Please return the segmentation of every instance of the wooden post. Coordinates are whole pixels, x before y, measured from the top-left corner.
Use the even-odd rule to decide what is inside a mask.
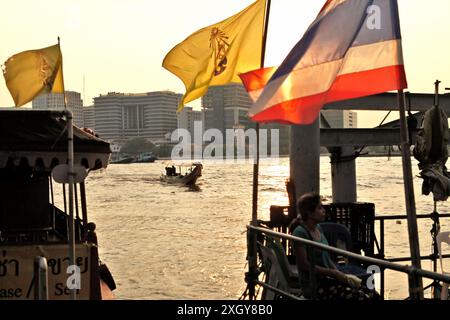
[[[404,187],[408,226],[410,250],[413,268],[421,269],[420,251],[418,233],[414,192],[412,170],[411,162],[410,145],[408,139],[408,132],[405,114],[405,103],[403,90],[398,90],[398,103],[400,115],[400,124],[401,144],[403,171]],[[422,278],[415,274],[410,277],[409,286],[410,298],[420,300],[424,299]]]

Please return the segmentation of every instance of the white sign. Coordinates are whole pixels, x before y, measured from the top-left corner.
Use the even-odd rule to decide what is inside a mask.
[[[68,176],[69,178],[68,171],[68,166],[67,164],[63,164],[55,167],[52,171],[52,175],[54,180],[58,183],[68,183]],[[74,165],[74,183],[80,183],[84,181],[88,174],[88,173],[85,167],[77,165]]]
[[[64,244],[58,244],[56,245],[27,245],[5,246],[0,247],[0,300],[15,299],[23,300],[26,299],[34,299],[33,263],[36,256],[42,256],[46,257],[48,266],[48,295],[50,300],[69,300],[71,291],[67,286],[68,281],[72,274],[67,272],[69,267],[68,246]],[[91,245],[85,244],[77,244],[76,249],[76,265],[79,269],[79,282],[77,284],[80,289],[76,291],[77,300],[88,300],[90,297],[90,259]]]

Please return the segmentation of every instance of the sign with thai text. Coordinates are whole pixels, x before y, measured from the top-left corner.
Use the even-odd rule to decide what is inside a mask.
[[[35,283],[33,270],[35,257],[40,256],[47,258],[48,274],[48,295],[50,300],[59,300],[70,299],[70,292],[71,279],[75,276],[79,276],[80,281],[77,284],[79,289],[76,290],[76,296],[77,300],[85,300],[89,299],[90,293],[90,259],[91,245],[85,244],[78,244],[76,247],[76,266],[79,268],[70,267],[68,253],[68,245],[62,244],[54,245],[26,245],[0,246],[0,300],[13,299],[34,299],[34,287]],[[74,275],[73,270],[77,270],[79,275]]]

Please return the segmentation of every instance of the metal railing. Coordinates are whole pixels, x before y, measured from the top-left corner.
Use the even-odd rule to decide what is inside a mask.
[[[311,250],[308,255],[313,258],[313,249],[319,249],[340,255],[358,261],[365,264],[378,266],[381,270],[388,269],[404,273],[408,275],[409,283],[411,287],[411,279],[416,276],[444,282],[450,283],[450,276],[441,274],[438,273],[416,268],[408,265],[402,265],[392,262],[375,258],[364,256],[351,252],[301,238],[277,232],[264,228],[248,225],[247,228],[251,234],[253,232],[270,235],[279,238],[288,240],[306,245]],[[253,282],[262,286],[270,290],[274,288],[256,279]],[[314,273],[314,260],[310,264],[310,268]],[[419,288],[410,288],[410,293],[415,292]],[[286,292],[282,292],[289,297],[293,296]],[[281,289],[277,291],[280,293]]]
[[[35,283],[34,290],[34,300],[49,300],[48,291],[48,273],[47,258],[40,256],[36,256],[34,262],[34,279]]]
[[[385,221],[394,220],[398,221],[399,220],[405,220],[408,218],[404,215],[389,215],[385,216],[376,216],[375,221],[380,221],[380,244],[378,248],[379,254],[384,255],[385,243],[384,231],[385,229]],[[395,262],[410,261],[412,257],[396,257],[398,258],[393,258],[385,259],[388,261]],[[429,214],[418,214],[416,219],[433,219],[433,213]],[[421,258],[422,260],[426,259],[431,260],[434,258],[434,253],[429,255],[423,256]],[[450,214],[439,214],[439,218],[450,218]],[[450,257],[450,255],[445,255],[442,257],[446,258]]]
[[[411,261],[411,257],[401,257],[385,258],[385,221],[392,221],[407,220],[407,217],[404,215],[381,215],[375,217],[374,220],[379,222],[380,243],[375,242],[378,252],[377,256],[387,261],[392,262],[402,262]],[[440,214],[435,212],[428,214],[418,214],[416,219],[431,219],[435,223],[437,222],[439,225],[439,218],[450,218],[450,214]],[[433,248],[433,253],[426,255],[420,257],[421,260],[430,260],[434,262],[434,272],[437,272],[436,265],[437,267],[436,261],[439,257],[438,256],[437,248]],[[381,283],[380,294],[384,297],[385,285],[385,274],[383,269],[381,272]],[[441,256],[444,258],[450,258],[450,254],[446,254]]]

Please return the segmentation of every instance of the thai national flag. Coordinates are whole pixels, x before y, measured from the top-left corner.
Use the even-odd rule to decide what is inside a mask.
[[[241,79],[255,102],[249,113],[252,120],[260,122],[276,122],[294,124],[309,124],[315,121],[322,107],[329,102],[349,99],[407,88],[407,83],[403,63],[400,27],[397,0],[328,0],[316,19],[279,67],[255,70],[241,75]]]

